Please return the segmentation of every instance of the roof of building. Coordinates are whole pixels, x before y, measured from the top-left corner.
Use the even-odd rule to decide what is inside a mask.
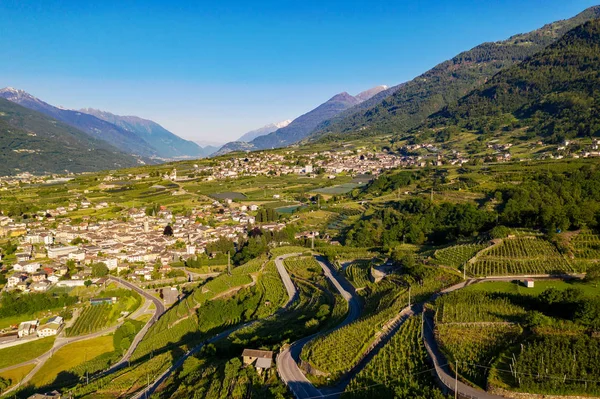
[[[272,363],[272,358],[268,357],[270,358],[258,358],[255,366],[258,368],[264,369],[268,369],[271,367]]]
[[[244,349],[242,356],[249,357],[263,358],[268,359],[272,359],[273,355],[272,351],[259,350],[249,349]]]

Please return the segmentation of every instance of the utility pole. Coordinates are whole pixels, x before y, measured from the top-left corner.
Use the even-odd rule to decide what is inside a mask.
[[[468,262],[467,260],[463,266],[463,280],[466,280],[466,269]]]
[[[455,399],[458,399],[458,378],[457,380],[458,372],[458,362],[455,362],[455,390],[454,388],[455,394]]]
[[[228,266],[227,271],[228,269],[228,274],[231,275],[231,270],[230,255],[230,251],[228,251]]]

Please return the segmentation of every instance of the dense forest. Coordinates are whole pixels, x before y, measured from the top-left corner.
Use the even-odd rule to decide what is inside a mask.
[[[559,230],[567,230],[585,227],[596,228],[600,225],[600,170],[587,166],[578,170],[562,173],[555,172],[535,174],[517,185],[511,184],[502,184],[496,189],[487,193],[487,201],[480,206],[470,204],[444,202],[436,203],[420,197],[401,201],[391,202],[384,207],[366,213],[346,233],[346,244],[359,247],[383,246],[392,247],[400,243],[422,244],[427,242],[437,244],[444,244],[458,239],[476,236],[500,225],[541,229],[551,234]],[[366,187],[367,191],[375,187],[387,187],[390,177],[384,177],[380,183],[375,182]],[[400,178],[391,180],[403,183],[410,182],[410,176],[401,174]]]

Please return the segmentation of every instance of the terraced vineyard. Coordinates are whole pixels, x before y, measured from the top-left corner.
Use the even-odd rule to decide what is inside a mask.
[[[393,337],[368,364],[360,373],[354,377],[342,395],[342,399],[363,399],[393,397],[399,399],[440,399],[445,397],[436,387],[434,379],[432,378],[426,352],[421,337],[421,321],[419,317],[411,317],[403,324]]]
[[[474,291],[456,291],[443,296],[436,300],[435,305],[436,311],[436,323],[465,323],[488,322],[503,322],[509,320],[515,321],[526,314],[526,310],[523,307],[513,304],[509,298],[484,292]]]
[[[573,252],[576,258],[584,259],[589,260],[600,260],[600,236],[596,234],[589,230],[582,230],[581,232],[573,237],[570,242],[573,249]]]
[[[301,356],[303,360],[308,362],[317,369],[323,372],[329,373],[335,378],[355,365],[360,359],[381,330],[388,322],[399,314],[408,304],[408,286],[410,282],[413,302],[425,299],[442,288],[458,281],[459,277],[446,273],[439,269],[428,269],[428,274],[420,284],[408,276],[389,276],[377,284],[372,284],[360,294],[365,296],[366,305],[361,318],[350,324],[329,334],[319,337],[308,344],[304,349]]]
[[[352,283],[354,287],[358,289],[366,287],[370,283],[369,274],[370,274],[371,260],[355,260],[345,267],[345,272],[346,278]]]
[[[501,352],[515,342],[523,331],[519,325],[499,323],[492,323],[488,324],[436,324],[436,337],[449,362],[459,365],[459,373],[475,385],[486,390],[489,370]]]
[[[600,338],[584,335],[563,335],[551,334],[549,335],[535,335],[523,343],[514,354],[507,354],[503,363],[493,370],[494,375],[490,379],[492,384],[518,391],[542,394],[596,396],[600,395]],[[515,373],[508,371],[513,369]]]
[[[167,311],[150,329],[134,353],[133,358],[137,359],[147,355],[160,348],[184,344],[188,341],[195,341],[201,338],[209,329],[223,328],[260,315],[269,314],[277,309],[277,305],[266,305],[267,298],[261,302],[261,298],[272,295],[274,299],[281,296],[281,287],[267,281],[257,286],[241,290],[230,299],[221,299],[212,301],[216,296],[236,288],[251,284],[253,280],[250,274],[260,269],[263,259],[256,259],[235,269],[232,275],[223,274],[197,288],[190,294]],[[238,301],[244,302],[239,306],[232,305]],[[269,289],[275,289],[274,293],[270,293]],[[270,280],[271,276],[265,277]]]
[[[576,271],[550,242],[536,237],[523,237],[525,238],[506,239],[498,245],[493,246],[478,256],[476,260],[466,265],[468,273],[475,276],[516,275],[538,274],[567,273]]]
[[[463,244],[441,249],[435,251],[434,257],[436,261],[443,265],[458,268],[464,265],[468,260],[472,258],[480,251],[487,247],[487,244]]]

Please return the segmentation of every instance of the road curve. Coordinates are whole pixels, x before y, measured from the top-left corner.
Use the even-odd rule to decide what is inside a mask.
[[[253,325],[259,321],[255,320],[220,333],[203,342],[190,350],[186,354],[180,358],[170,367],[162,373],[148,386],[133,396],[132,399],[139,399],[152,395],[155,391],[174,371],[183,366],[184,362],[191,356],[199,352],[205,345],[218,341],[227,337],[231,334],[241,329]],[[286,258],[301,255],[299,254],[288,254],[276,258],[275,263],[278,271],[286,289],[288,294],[288,301],[281,308],[286,309],[299,297],[297,291],[283,263]]]
[[[319,397],[324,397],[324,394],[311,383],[306,377],[298,365],[303,347],[321,333],[318,333],[294,342],[289,348],[282,350],[278,356],[276,362],[278,374],[297,399],[303,399]],[[353,287],[344,279],[333,271],[326,259],[320,256],[316,256],[315,258],[321,267],[325,275],[348,303],[349,309],[347,316],[335,329],[341,328],[353,322],[360,316],[361,310],[360,302]],[[288,274],[283,266],[286,275]]]
[[[104,376],[113,372],[125,366],[129,361],[133,353],[150,328],[156,323],[159,318],[165,311],[165,307],[162,301],[139,287],[129,282],[118,277],[110,276],[109,279],[117,282],[137,292],[142,296],[154,303],[156,309],[154,314],[152,317],[136,335],[124,356],[116,363],[99,376]]]

